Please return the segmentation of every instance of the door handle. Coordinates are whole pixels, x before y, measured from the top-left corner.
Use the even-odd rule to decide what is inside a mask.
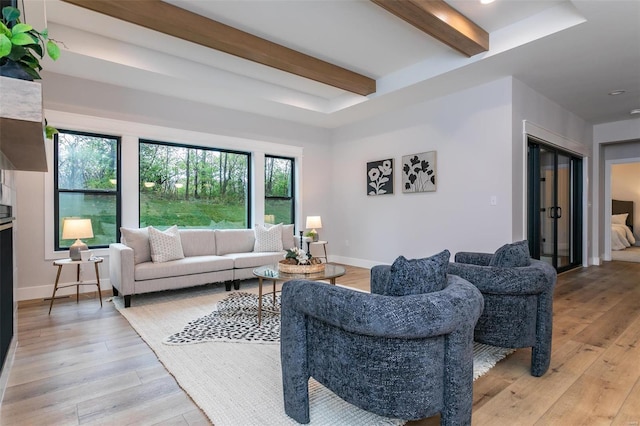
[[[556,218],[558,219],[562,217],[562,208],[560,207],[556,207]]]

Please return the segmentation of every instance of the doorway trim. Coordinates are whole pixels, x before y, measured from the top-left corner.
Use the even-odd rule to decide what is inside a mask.
[[[628,158],[607,160],[605,161],[604,186],[604,218],[603,222],[604,226],[604,248],[603,261],[612,261],[611,238],[611,227],[606,225],[611,223],[612,210],[611,205],[612,196],[611,195],[611,179],[612,165],[617,164],[621,164],[636,163],[640,162],[640,157]]]
[[[531,137],[543,141],[547,144],[576,155],[582,158],[583,164],[583,168],[582,185],[583,189],[582,198],[582,212],[583,216],[582,231],[582,267],[589,267],[588,254],[589,241],[588,236],[588,224],[590,219],[588,207],[588,195],[590,191],[588,175],[591,168],[590,162],[591,154],[591,147],[587,146],[542,127],[528,120],[522,120],[522,145],[523,149],[522,164],[522,204],[523,217],[522,228],[525,233],[525,238],[528,238],[527,232],[528,226],[527,192],[528,184],[528,166],[527,162],[528,148],[528,138]]]

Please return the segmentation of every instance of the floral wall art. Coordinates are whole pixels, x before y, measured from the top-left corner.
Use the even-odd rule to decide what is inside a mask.
[[[383,160],[377,161],[367,163],[367,195],[374,195],[393,194],[393,159],[387,159]]]
[[[402,157],[402,187],[404,193],[436,191],[436,151],[429,152],[409,155]]]

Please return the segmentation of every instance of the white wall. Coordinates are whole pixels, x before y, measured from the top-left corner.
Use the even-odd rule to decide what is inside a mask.
[[[640,163],[636,162],[635,163],[619,164],[615,164],[611,165],[611,199],[627,201],[634,201],[634,215],[633,219],[635,239],[640,239]]]
[[[599,262],[589,258],[591,251],[593,235],[589,218],[596,214],[592,208],[592,191],[588,177],[591,176],[592,156],[593,127],[579,117],[538,93],[518,80],[513,78],[513,176],[513,229],[514,239],[525,239],[527,235],[527,213],[526,209],[527,201],[526,177],[527,143],[525,133],[528,133],[558,147],[571,152],[583,158],[584,176],[584,198],[583,221],[585,228],[583,232],[584,249],[583,254],[583,264]]]
[[[258,158],[263,154],[288,155],[297,150],[302,153],[296,160],[302,173],[297,176],[302,196],[298,201],[297,223],[304,226],[303,217],[313,214],[328,215],[326,200],[329,192],[328,185],[323,185],[330,165],[330,150],[327,130],[228,110],[93,82],[68,78],[54,74],[47,74],[43,84],[45,111],[51,125],[71,130],[89,130],[123,136],[123,150],[133,153],[123,160],[123,174],[136,175],[137,167],[135,156],[135,135],[173,142],[188,142],[196,139],[195,144],[233,149],[252,150]],[[51,230],[45,225],[52,200],[47,198],[51,175],[32,172],[16,172],[17,265],[19,272],[16,298],[20,300],[50,297],[56,270],[52,265],[52,259],[66,257],[66,252],[53,253]],[[137,198],[123,190],[123,225],[136,227]],[[109,288],[108,273],[108,258],[101,268],[103,287]],[[63,268],[61,283],[74,281],[72,268]],[[74,288],[68,288],[66,293],[73,292]]]
[[[332,253],[345,262],[367,266],[381,262],[390,263],[400,254],[410,257],[429,255],[447,247],[452,252],[471,250],[491,252],[504,243],[526,238],[526,146],[523,134],[525,120],[562,147],[585,156],[588,169],[592,140],[592,127],[583,120],[544,97],[517,80],[509,77],[335,130],[333,140],[333,195],[330,237]],[[438,157],[438,188],[435,193],[403,194],[400,184],[401,156],[436,149]],[[366,196],[365,163],[386,158],[395,158],[395,195]],[[491,196],[497,196],[497,206],[490,206]]]
[[[349,263],[366,266],[378,263],[390,263],[399,255],[414,257],[431,255],[446,248],[453,253],[464,250],[493,251],[504,243],[512,241],[511,228],[511,79],[503,79],[488,84],[417,105],[336,130],[333,139],[332,190],[332,213],[326,224],[332,254]],[[401,187],[401,156],[437,150],[437,192],[404,194]],[[366,163],[393,157],[395,163],[393,195],[368,196],[366,189]],[[491,196],[496,196],[497,206],[490,206]]]

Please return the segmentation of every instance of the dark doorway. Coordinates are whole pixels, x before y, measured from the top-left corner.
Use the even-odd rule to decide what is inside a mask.
[[[559,273],[582,265],[582,226],[583,222],[582,201],[582,185],[583,175],[582,158],[529,136],[528,141],[528,238],[532,257],[549,262]]]

